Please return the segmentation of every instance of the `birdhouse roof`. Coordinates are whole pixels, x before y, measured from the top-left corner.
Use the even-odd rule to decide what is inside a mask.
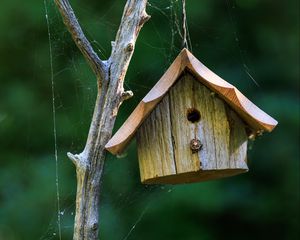
[[[235,87],[218,76],[204,65],[186,49],[183,49],[162,77],[141,101],[134,110],[118,131],[117,131],[106,145],[105,148],[113,154],[118,154],[122,152],[143,122],[174,84],[181,74],[186,70],[192,74],[196,79],[218,95],[222,99],[237,113],[252,130],[257,131],[266,131],[271,132],[277,124],[277,121],[260,109],[247,98]]]

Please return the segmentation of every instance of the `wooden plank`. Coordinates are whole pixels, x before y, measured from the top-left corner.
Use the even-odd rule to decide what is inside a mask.
[[[137,136],[138,154],[140,169],[141,177],[141,181],[144,182],[145,180],[159,177],[169,175],[176,174],[176,168],[175,166],[170,126],[169,99],[167,95],[161,102],[158,106],[150,115],[145,121],[138,131]]]
[[[170,107],[172,131],[174,139],[174,149],[177,173],[182,173],[196,171],[200,170],[200,161],[202,165],[202,169],[206,170],[229,169],[229,149],[230,131],[225,106],[223,101],[211,94],[211,91],[203,85],[198,82],[191,74],[187,73],[181,77],[178,82],[174,85],[170,91]],[[187,114],[190,109],[193,109],[200,112],[201,118],[198,122],[193,123],[187,120]],[[195,138],[200,140],[203,145],[202,149],[197,153],[193,153],[190,148],[190,141]]]
[[[212,96],[210,91],[203,85],[199,84],[198,90],[199,98],[198,96],[199,103],[198,107],[201,114],[202,115],[201,120],[201,126],[203,130],[203,135],[199,135],[201,142],[203,142],[203,150],[199,153],[203,155],[202,160],[202,169],[206,170],[213,169],[217,169],[217,163],[213,160],[216,159],[216,149],[214,133],[214,128],[215,120],[213,110],[214,112],[214,99]]]
[[[219,97],[227,103],[254,131],[272,131],[277,124],[277,121],[257,107],[248,99],[235,87],[218,76],[205,66],[186,49],[183,49],[167,71],[157,83],[143,99],[118,131],[114,135],[106,145],[106,149],[112,153],[115,154],[121,153],[130,141],[143,122],[164,96],[174,84],[182,72],[187,69],[195,76],[197,80],[219,95]]]
[[[212,94],[210,99],[213,99],[213,105],[211,111],[212,116],[213,120],[213,127],[214,129],[213,134],[215,147],[216,163],[216,169],[228,169],[229,167],[229,157],[230,135],[230,130],[226,112],[224,101],[220,99],[214,94]]]
[[[230,155],[229,160],[229,168],[234,169],[243,169],[248,172],[247,159],[247,153],[248,137],[246,133],[245,126],[245,125],[237,115],[237,114],[228,108],[227,111],[227,115],[229,120],[230,130],[230,146],[229,151]]]
[[[182,173],[200,170],[200,166],[201,158],[200,154],[191,152],[190,145],[191,140],[198,137],[199,121],[194,123],[188,122],[187,115],[188,111],[195,108],[197,109],[201,105],[201,101],[198,101],[199,97],[199,89],[201,84],[197,83],[189,74],[182,76],[178,81],[171,89],[169,93],[170,95],[170,103],[171,125],[173,138],[174,150],[177,174]]]

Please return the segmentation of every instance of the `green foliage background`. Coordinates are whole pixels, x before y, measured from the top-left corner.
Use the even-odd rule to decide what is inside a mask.
[[[237,177],[196,184],[176,186],[144,186],[140,184],[135,141],[130,145],[127,156],[121,159],[109,155],[106,164],[101,203],[101,239],[144,239],[214,240],[219,239],[298,239],[299,229],[299,2],[295,0],[281,1],[235,0],[187,0],[188,20],[193,52],[202,62],[222,77],[235,85],[260,107],[279,121],[279,125],[272,134],[266,134],[250,145],[249,158],[250,172]],[[55,169],[49,46],[43,1],[29,0],[23,2],[15,0],[2,0],[0,8],[0,225],[0,240],[41,239],[58,239],[56,210]],[[95,78],[72,41],[51,1],[47,1],[53,50],[53,54],[59,161],[59,183],[63,239],[72,239],[76,182],[74,168],[66,156],[66,151],[77,152],[83,150],[95,99]],[[126,87],[135,91],[135,97],[122,105],[116,126],[116,130],[130,113],[139,101],[156,82],[180,50],[181,40],[171,14],[170,1],[151,0],[147,12],[153,16],[141,31],[126,81]],[[84,1],[71,1],[85,31],[102,58],[109,57],[110,43],[114,38],[120,19],[125,0],[96,0]],[[260,86],[254,84],[247,72],[251,74]],[[181,15],[174,0],[179,20]],[[172,30],[174,34],[174,44],[172,44]]]

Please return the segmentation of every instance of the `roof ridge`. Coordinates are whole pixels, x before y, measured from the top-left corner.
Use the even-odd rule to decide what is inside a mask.
[[[261,130],[271,132],[278,122],[259,108],[240,92],[237,88],[220,77],[203,64],[188,50],[184,48],[160,79],[142,100],[120,128],[105,146],[107,150],[114,154],[121,153],[133,136],[139,127],[161,100],[173,85],[185,69],[188,69],[194,76],[197,80],[218,94],[224,101],[228,103],[231,108],[236,111],[241,118],[252,128],[257,131]]]

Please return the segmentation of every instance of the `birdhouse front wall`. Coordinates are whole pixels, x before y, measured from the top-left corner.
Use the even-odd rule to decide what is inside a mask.
[[[185,72],[177,81],[140,127],[137,133],[138,154],[141,179],[143,183],[180,183],[201,181],[238,174],[249,170],[246,163],[247,145],[247,135],[245,131],[245,125],[237,115],[224,101],[220,99],[205,86],[194,78],[190,73]]]

